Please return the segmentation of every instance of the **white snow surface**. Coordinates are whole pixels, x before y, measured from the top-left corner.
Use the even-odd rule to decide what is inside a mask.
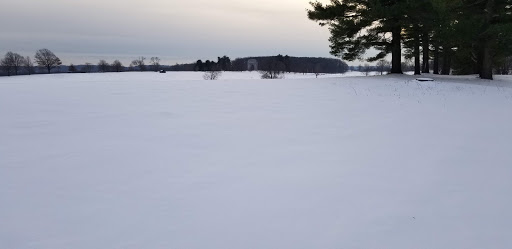
[[[202,73],[127,73],[39,75],[0,78],[0,249],[238,249],[243,248],[266,249],[512,249],[512,77],[499,77],[494,81],[479,80],[474,76],[457,77],[428,75],[435,82],[417,82],[414,76],[396,75],[364,77],[321,76],[293,74],[282,80],[260,80],[257,73],[224,73],[218,81],[202,81]]]

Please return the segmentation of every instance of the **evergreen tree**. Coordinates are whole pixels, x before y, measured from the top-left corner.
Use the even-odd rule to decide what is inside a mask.
[[[285,55],[284,60],[285,68],[286,72],[290,73],[291,71],[291,66],[290,57],[287,55]]]
[[[226,71],[230,70],[231,68],[231,59],[229,57],[225,56],[221,57],[218,57],[217,65],[220,67],[219,70]]]
[[[434,73],[438,73],[438,67],[442,67],[441,74],[449,74],[452,69],[454,74],[470,74],[474,73],[479,74],[482,79],[492,79],[493,66],[507,56],[512,54],[512,39],[511,0],[432,0],[434,12],[433,32],[431,37],[434,50]]]
[[[392,53],[392,64],[391,73],[402,73],[401,64],[401,51],[402,29],[407,22],[407,14],[409,10],[409,0],[331,0],[330,4],[325,5],[319,2],[311,3],[313,10],[308,10],[308,15],[309,19],[320,22],[321,26],[329,25],[330,29],[331,54],[342,57],[343,59],[351,61],[362,58],[367,49],[372,47],[380,51],[376,56],[367,58],[368,61],[377,61],[384,58],[387,54]]]
[[[421,75],[420,54],[420,43],[421,45],[420,36],[422,32],[423,32],[417,20],[415,20],[409,24],[410,26],[405,29],[406,31],[403,37],[405,50],[404,55],[406,59],[410,60],[414,59],[414,75]]]
[[[210,71],[212,66],[212,62],[210,60],[206,60],[203,66],[203,70],[206,71]]]
[[[459,27],[464,26],[464,30],[473,38],[463,44],[464,48],[462,51],[472,50],[476,55],[476,69],[481,79],[493,79],[493,66],[496,61],[510,53],[510,42],[512,42],[512,14],[511,12],[512,0],[462,0],[462,5],[460,10]]]
[[[195,66],[194,70],[197,71],[204,71],[204,67],[203,69],[204,66],[202,60],[198,60],[195,65]]]

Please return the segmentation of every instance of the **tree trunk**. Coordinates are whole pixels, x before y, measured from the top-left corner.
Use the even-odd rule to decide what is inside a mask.
[[[52,67],[48,66],[47,67],[48,74],[51,74],[51,68]]]
[[[474,67],[473,73],[476,74],[480,75],[481,71],[483,67],[483,61],[484,55],[483,57],[484,51],[484,50],[482,46],[481,45],[476,49],[477,51],[476,60],[476,64]],[[481,41],[478,43],[483,43]]]
[[[434,46],[434,55],[433,74],[439,74],[439,47],[436,43]]]
[[[481,52],[482,59],[481,66],[479,70],[479,74],[481,79],[488,79],[492,80],[493,78],[492,69],[493,71],[493,59],[491,47],[491,42],[492,38],[486,35],[481,38],[482,42],[481,43],[482,54]],[[493,17],[495,5],[494,0],[487,0],[485,11],[487,14],[485,19],[487,28],[483,30],[488,31],[491,21]]]
[[[425,31],[423,34],[423,45],[422,43],[423,51],[423,58],[422,73],[430,73],[429,62],[430,57],[429,56],[429,51],[430,47],[429,40],[429,33]]]
[[[489,41],[486,41],[483,45],[482,61],[482,65],[479,71],[479,75],[481,79],[486,79],[493,80],[493,60],[491,51]]]
[[[414,36],[414,48],[415,70],[414,75],[421,75],[420,55],[420,37],[419,33],[416,33]],[[417,30],[419,29],[417,25],[415,25],[416,32],[418,32]]]
[[[403,74],[401,67],[401,28],[397,23],[396,27],[393,27],[392,32],[392,64],[391,73],[394,74],[394,73],[399,74]]]
[[[449,75],[451,70],[451,49],[446,46],[443,46],[443,65],[441,74],[444,75]]]

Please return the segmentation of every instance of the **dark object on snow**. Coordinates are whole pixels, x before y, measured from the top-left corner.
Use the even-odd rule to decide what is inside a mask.
[[[159,73],[166,73],[166,71],[164,70],[160,70]]]
[[[417,81],[434,81],[434,79],[430,78],[416,78]]]

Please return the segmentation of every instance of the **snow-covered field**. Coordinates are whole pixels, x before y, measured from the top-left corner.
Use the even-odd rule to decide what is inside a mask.
[[[512,243],[512,77],[500,77],[495,81],[478,80],[473,77],[436,76],[434,82],[416,82],[414,76],[335,77],[307,75],[289,75],[283,80],[259,80],[257,73],[226,73],[217,81],[202,81],[202,73],[166,73],[72,74],[5,77],[0,78],[0,249],[238,249],[243,248],[266,249],[511,249]]]

